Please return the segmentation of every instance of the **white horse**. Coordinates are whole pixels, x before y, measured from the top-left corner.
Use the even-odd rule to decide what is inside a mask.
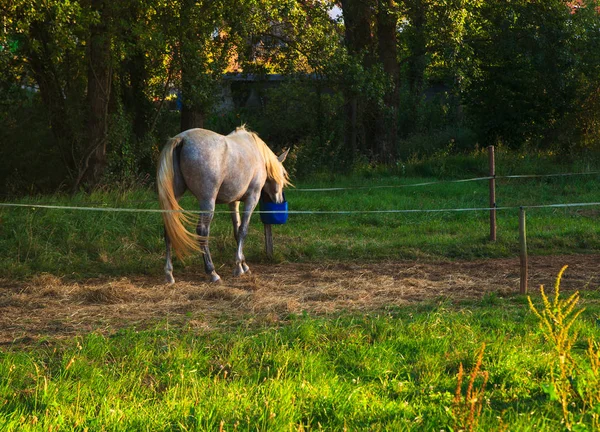
[[[216,273],[209,250],[208,239],[216,203],[228,203],[231,211],[234,235],[237,242],[234,276],[239,276],[249,271],[243,252],[243,244],[246,236],[251,215],[263,190],[275,204],[283,202],[283,187],[290,184],[288,174],[282,164],[287,155],[288,150],[277,157],[255,133],[247,131],[243,126],[226,136],[205,129],[193,129],[182,132],[167,142],[160,155],[157,170],[157,182],[160,206],[164,210],[171,210],[162,213],[165,229],[166,257],[165,272],[167,283],[175,283],[171,258],[171,244],[180,260],[193,251],[202,251],[206,271],[212,282],[220,281],[220,276]],[[195,234],[185,228],[185,224],[191,221],[179,205],[178,200],[188,188],[199,201],[200,215]],[[240,223],[239,201],[245,202]]]

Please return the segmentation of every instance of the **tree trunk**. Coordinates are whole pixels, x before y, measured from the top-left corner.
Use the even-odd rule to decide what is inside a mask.
[[[181,7],[181,19],[180,52],[182,105],[180,123],[180,127],[181,131],[196,128],[204,128],[205,109],[202,103],[202,97],[197,93],[204,83],[199,82],[198,76],[206,73],[206,70],[198,70],[206,66],[199,61],[199,55],[197,43],[198,37],[196,33],[198,31],[192,24],[191,18],[194,12],[194,8],[198,7],[194,0],[183,0]],[[201,7],[206,5],[203,3]]]
[[[79,175],[74,185],[74,190],[78,189],[81,183],[86,183],[88,187],[93,187],[98,184],[104,172],[106,165],[106,155],[108,136],[108,112],[112,83],[112,73],[111,60],[108,4],[106,0],[91,0],[91,9],[100,13],[100,21],[90,27],[90,35],[88,59],[88,86],[87,90],[88,112],[87,128],[88,146],[79,165]]]
[[[152,110],[152,106],[149,102],[144,92],[147,86],[147,82],[148,72],[146,66],[145,56],[143,52],[135,52],[125,61],[125,74],[121,77],[122,98],[124,106],[127,112],[130,113],[133,120],[133,131],[137,140],[142,142],[148,131],[149,121]]]
[[[50,39],[47,29],[47,24],[37,21],[30,25],[30,37],[26,39],[25,52],[32,70],[34,78],[39,88],[41,99],[48,113],[52,133],[59,148],[60,154],[66,169],[72,174],[77,169],[76,162],[72,155],[72,147],[77,148],[76,134],[67,121],[67,103],[59,77],[48,46]],[[39,42],[39,48],[35,49],[30,43],[34,41]]]
[[[398,21],[393,0],[379,0],[377,18],[378,54],[379,60],[383,66],[384,71],[393,79],[397,85],[399,69],[397,55],[397,27]]]
[[[152,104],[146,96],[145,91],[148,85],[149,75],[146,56],[140,36],[133,28],[129,27],[123,30],[123,38],[127,47],[124,53],[124,65],[123,72],[120,76],[121,80],[121,96],[125,110],[130,114],[133,121],[133,131],[138,142],[142,141],[148,132],[150,119],[153,108]],[[140,2],[134,1],[125,6],[118,13],[124,15],[126,22],[133,23],[139,22],[143,17],[142,6]]]
[[[384,97],[384,110],[377,117],[377,128],[376,137],[377,145],[375,152],[379,160],[383,162],[390,162],[396,158],[397,124],[397,115],[399,107],[399,96],[398,92],[399,78],[399,68],[397,56],[397,16],[394,10],[394,0],[378,0],[377,26],[378,46],[378,56],[384,70],[390,81],[392,88]]]
[[[411,56],[409,62],[409,84],[412,98],[412,110],[416,115],[416,110],[420,103],[421,94],[423,89],[424,76],[426,60],[425,55],[427,49],[425,33],[426,15],[426,4],[421,0],[414,0],[413,6],[409,13],[414,33],[409,41],[409,47]]]
[[[180,127],[182,131],[195,128],[204,128],[204,115],[201,110],[190,107],[184,103],[182,107]]]
[[[365,68],[371,67],[375,62],[371,27],[373,15],[373,0],[341,0],[342,12],[345,25],[345,44],[349,52],[356,60],[360,60]],[[359,143],[359,136],[364,135],[359,133],[362,126],[362,113],[367,102],[364,98],[347,89],[344,93],[345,129],[344,141],[346,150],[350,152],[351,160],[355,158],[358,150],[365,143]]]
[[[341,0],[342,12],[345,25],[345,43],[350,53],[354,55],[364,55],[364,64],[370,66],[374,64],[374,58],[372,46],[373,42],[371,29],[374,7],[373,0]]]

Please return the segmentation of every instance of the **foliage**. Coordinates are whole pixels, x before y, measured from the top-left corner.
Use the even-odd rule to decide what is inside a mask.
[[[339,120],[338,114],[342,107],[343,101],[339,94],[333,93],[326,87],[328,82],[318,80],[298,81],[284,84],[266,91],[267,101],[263,115],[256,119],[256,127],[276,151],[285,148],[292,148],[292,159],[287,162],[290,172],[301,178],[324,169],[335,169],[334,163],[347,165],[348,161],[341,154],[340,144],[343,138],[343,125]]]
[[[262,109],[250,108],[238,108],[231,112],[223,112],[210,116],[205,125],[210,129],[226,135],[242,124],[258,132],[269,145],[272,150],[278,153],[283,149],[290,148],[291,152],[286,161],[286,169],[296,178],[306,178],[317,172],[326,170],[339,171],[341,166],[348,167],[352,158],[343,154],[341,143],[343,135],[343,124],[340,120],[339,113],[343,108],[343,100],[340,94],[331,90],[330,81],[314,76],[296,75],[285,82],[269,87],[260,83],[254,83],[235,90],[234,99],[247,97],[252,87],[259,95],[263,103]]]
[[[33,93],[39,93],[39,97],[31,99],[35,103],[44,105],[46,122],[41,124],[42,128],[53,134],[53,139],[46,141],[43,145],[52,145],[64,172],[72,176],[81,155],[82,139],[80,126],[85,120],[85,77],[84,42],[88,36],[88,27],[98,20],[88,8],[82,8],[78,2],[47,1],[43,7],[35,7],[27,0],[14,0],[3,6],[3,30],[0,36],[0,46],[11,49],[0,49],[0,68],[3,78],[0,87],[3,91],[2,96],[13,95],[7,102],[15,101],[14,96],[21,96],[18,89],[25,89]],[[19,130],[27,127],[24,122],[17,125]],[[20,118],[13,111],[13,121]],[[41,177],[49,177],[47,170]],[[13,142],[17,139],[12,137],[8,142]],[[9,154],[7,147],[4,151]],[[40,110],[37,106],[33,110]],[[16,104],[21,105],[17,99]]]
[[[25,192],[34,194],[52,192],[58,187],[68,175],[63,166],[63,160],[49,128],[47,114],[43,109],[38,95],[29,89],[20,89],[14,86],[0,91],[0,150],[2,154],[0,161],[0,182],[3,199]],[[49,170],[50,165],[53,169]]]
[[[544,308],[539,312],[528,296],[529,306],[539,320],[540,327],[545,339],[552,349],[550,369],[551,369],[551,382],[542,386],[551,400],[559,402],[561,406],[563,421],[568,430],[587,430],[586,424],[590,425],[592,430],[596,430],[600,425],[600,351],[594,338],[588,339],[587,362],[577,360],[573,351],[578,338],[577,333],[572,331],[575,323],[585,309],[575,309],[581,297],[577,291],[566,300],[560,299],[560,284],[562,276],[568,266],[564,266],[559,273],[554,288],[554,300],[550,302],[541,285],[540,289]],[[573,407],[578,407],[577,412],[573,412]],[[586,418],[591,416],[591,422]]]
[[[597,113],[600,102],[600,18],[596,0],[581,1],[578,8],[563,0],[467,1],[460,0],[346,1],[247,0],[191,1],[136,0],[122,4],[103,0],[61,2],[57,1],[11,0],[0,4],[0,111],[2,170],[0,181],[4,190],[17,193],[57,191],[88,182],[89,187],[121,184],[129,179],[154,176],[153,158],[166,138],[186,127],[205,126],[223,132],[245,120],[275,148],[295,147],[298,176],[310,176],[322,169],[344,171],[354,165],[385,163],[394,167],[409,159],[448,151],[457,153],[498,143],[514,149],[558,150],[564,155],[598,150],[600,131]],[[267,73],[283,74],[288,82],[265,93],[260,107],[237,107],[235,113],[217,111],[222,77],[225,72],[252,74],[258,78]],[[28,164],[13,149],[23,141],[27,142]],[[178,98],[182,111],[167,109],[171,98]],[[332,6],[341,6],[342,17],[330,16]],[[106,88],[94,84],[102,78],[108,81]],[[87,170],[103,176],[85,175]]]
[[[465,100],[484,145],[500,141],[516,149],[526,143],[543,147],[570,148],[579,141],[578,134],[585,133],[583,129],[573,128],[572,118],[588,118],[587,108],[582,109],[579,91],[590,92],[589,82],[598,83],[597,56],[587,54],[587,49],[593,49],[600,19],[595,10],[595,2],[586,3],[582,11],[574,13],[563,0],[543,1],[485,2],[468,9],[474,18],[469,21],[464,50],[465,57],[461,59]]]

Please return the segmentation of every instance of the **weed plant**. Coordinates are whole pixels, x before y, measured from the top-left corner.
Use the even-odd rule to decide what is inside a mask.
[[[485,346],[485,342],[480,348],[475,365],[469,375],[469,381],[463,397],[462,387],[464,375],[463,363],[460,364],[457,379],[457,385],[453,405],[453,412],[456,430],[463,430],[471,432],[476,429],[478,423],[481,415],[484,401],[485,388],[489,379],[489,372],[481,370]],[[475,383],[479,377],[482,381],[477,388]]]
[[[588,338],[587,359],[577,355],[574,351],[574,347],[578,340],[578,334],[574,329],[574,325],[584,309],[575,309],[581,297],[577,291],[565,300],[560,298],[560,281],[567,266],[563,266],[559,274],[554,287],[554,297],[551,302],[546,295],[542,285],[540,289],[544,307],[539,311],[528,297],[530,308],[539,320],[540,328],[548,345],[551,349],[550,361],[551,379],[549,383],[543,385],[544,390],[553,401],[558,401],[562,410],[563,423],[568,430],[598,430],[600,426],[600,353],[595,338]],[[591,425],[591,429],[586,426]]]

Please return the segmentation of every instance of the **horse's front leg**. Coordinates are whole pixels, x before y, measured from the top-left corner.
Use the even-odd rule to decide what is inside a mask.
[[[236,262],[234,272],[234,276],[239,276],[250,271],[248,266],[245,261],[245,257],[243,253],[243,248],[245,237],[247,236],[249,224],[252,213],[258,202],[258,193],[256,197],[253,196],[248,198],[245,202],[242,218],[238,231],[237,246],[236,257],[235,255]]]
[[[221,278],[216,272],[210,253],[208,241],[209,242],[210,226],[214,213],[214,204],[209,206],[201,206],[201,212],[196,230],[197,234],[201,237],[200,244],[203,256],[205,271],[210,277],[211,282],[220,282]]]

